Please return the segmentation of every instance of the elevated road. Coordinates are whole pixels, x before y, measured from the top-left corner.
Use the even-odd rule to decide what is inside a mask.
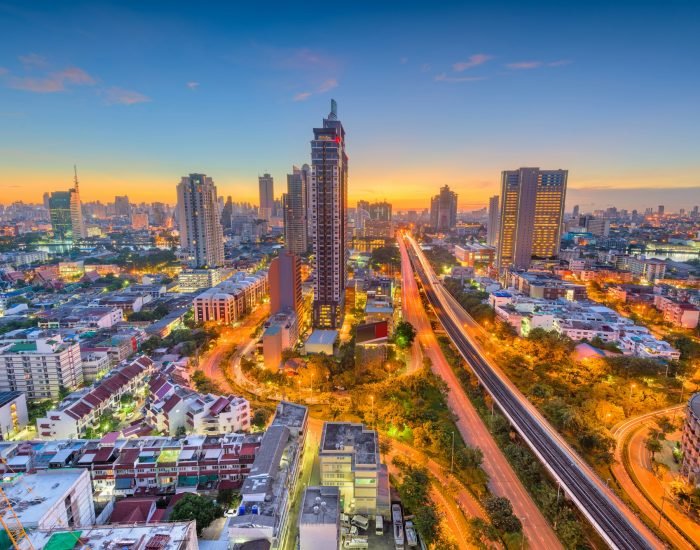
[[[473,321],[444,288],[413,238],[405,234],[404,239],[409,248],[412,264],[425,290],[432,307],[450,339],[504,414],[549,472],[609,546],[616,549],[633,550],[663,548],[662,544],[622,501],[612,493],[585,462],[575,452],[498,367],[488,360],[471,334]]]

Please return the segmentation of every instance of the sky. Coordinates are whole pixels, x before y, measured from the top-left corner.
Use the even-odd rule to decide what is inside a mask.
[[[257,176],[267,171],[275,177],[275,195],[283,193],[290,168],[309,161],[312,128],[321,125],[333,97],[347,133],[350,201],[389,199],[397,208],[427,208],[430,196],[446,183],[458,193],[460,210],[482,207],[499,189],[500,171],[525,166],[569,169],[568,206],[642,208],[664,203],[668,211],[700,203],[700,41],[697,34],[699,1],[479,2],[176,2],[79,2],[0,2],[0,162],[4,175],[0,202],[40,201],[43,192],[69,188],[77,163],[83,201],[112,201],[115,194],[128,194],[132,202],[175,202],[175,187],[181,176],[197,171],[213,177],[220,195],[257,203]]]

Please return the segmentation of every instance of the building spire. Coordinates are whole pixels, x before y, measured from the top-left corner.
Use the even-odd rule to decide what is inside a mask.
[[[333,99],[331,99],[331,110],[329,115],[328,116],[328,120],[337,120],[337,102]]]
[[[77,165],[74,164],[74,188],[77,192],[79,189],[79,183],[77,173]]]

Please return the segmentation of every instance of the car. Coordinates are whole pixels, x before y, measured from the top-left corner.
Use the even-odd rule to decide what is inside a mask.
[[[237,514],[237,509],[235,508],[231,508],[226,511],[224,515],[226,517],[235,517]]]

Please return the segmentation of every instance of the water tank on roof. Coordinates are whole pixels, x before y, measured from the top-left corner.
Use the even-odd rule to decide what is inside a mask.
[[[259,514],[259,509],[257,504],[253,505],[251,510],[252,514],[257,515]]]

